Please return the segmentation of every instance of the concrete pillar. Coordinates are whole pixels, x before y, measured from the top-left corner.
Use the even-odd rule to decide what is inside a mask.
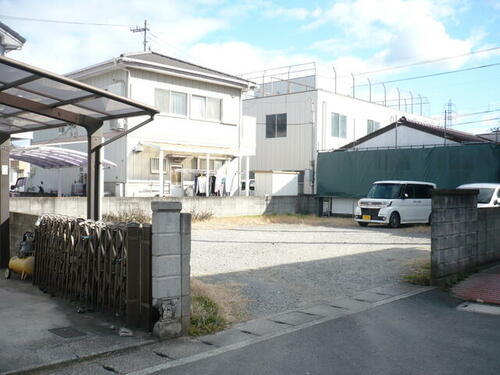
[[[246,161],[245,176],[246,184],[245,182],[246,190],[246,196],[249,196],[250,194],[250,175],[249,171],[250,165],[250,161],[249,156],[246,156]]]
[[[161,150],[159,152],[159,196],[162,197],[164,196],[164,170],[163,172],[164,166],[163,160],[164,158],[164,152],[165,151]]]
[[[191,214],[181,214],[181,202],[155,201],[150,204],[153,212],[152,221],[152,296],[153,304],[159,310],[160,320],[154,324],[153,333],[160,338],[171,338],[187,333],[189,328],[191,304],[190,291],[190,252]]]
[[[10,244],[9,215],[9,162],[10,140],[10,136],[2,134],[0,137],[0,268],[6,268],[8,265],[10,254]]]

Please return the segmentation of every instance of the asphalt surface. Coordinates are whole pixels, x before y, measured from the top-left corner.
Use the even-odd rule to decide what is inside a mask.
[[[354,225],[345,227],[281,224],[269,224],[255,227],[223,229],[193,229],[191,262],[192,276],[210,284],[226,284],[231,287],[238,286],[242,296],[248,300],[248,310],[253,317],[262,317],[299,307],[309,306],[343,296],[350,296],[368,289],[399,281],[412,262],[418,259],[428,259],[430,255],[430,241],[427,227],[414,227],[395,229],[376,227],[362,228]]]
[[[407,375],[424,374],[456,375],[461,374],[500,374],[500,329],[500,316],[459,311],[456,307],[460,301],[439,290],[428,292],[380,306],[369,310],[325,322],[255,344],[183,365],[156,372],[158,374],[207,374],[309,374],[367,374],[374,375],[403,374]]]

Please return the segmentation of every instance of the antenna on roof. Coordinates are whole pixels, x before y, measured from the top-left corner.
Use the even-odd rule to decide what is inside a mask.
[[[143,40],[143,48],[145,53],[147,49],[147,32],[151,30],[147,27],[147,20],[144,20],[144,27],[141,27],[143,28],[137,26],[134,28],[130,28],[130,31],[134,33],[138,32],[142,32],[144,33]]]

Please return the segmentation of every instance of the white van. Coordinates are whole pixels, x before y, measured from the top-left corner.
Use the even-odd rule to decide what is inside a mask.
[[[458,186],[457,189],[478,189],[479,193],[477,197],[478,208],[489,207],[493,207],[500,206],[500,183],[474,183],[472,184],[466,184]]]
[[[387,224],[392,228],[398,228],[400,224],[413,223],[430,223],[431,217],[431,191],[436,188],[435,183],[414,181],[379,181],[374,182],[368,193],[366,198],[360,199],[355,210],[355,219],[360,226],[366,226],[370,223]]]

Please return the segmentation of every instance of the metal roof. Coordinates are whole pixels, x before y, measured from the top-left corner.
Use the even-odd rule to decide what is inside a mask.
[[[408,120],[404,117],[402,117],[396,122],[394,122],[362,137],[339,148],[337,151],[344,151],[361,145],[365,142],[397,127],[404,126],[420,131],[440,137],[445,138],[458,143],[487,143],[489,141],[473,134],[448,128],[448,129],[438,126],[416,122],[417,121]]]
[[[94,129],[100,127],[103,121],[112,119],[146,115],[152,116],[159,112],[154,108],[71,79],[29,65],[0,55],[0,133],[12,134],[65,126],[69,123],[79,125],[89,129]]]
[[[23,44],[26,42],[26,39],[14,30],[12,29],[4,23],[2,22],[0,22],[0,29],[2,29],[13,37],[17,39]]]
[[[31,147],[19,148],[15,148],[10,151],[9,156],[11,159],[23,161],[46,169],[76,167],[86,166],[88,162],[88,157],[87,153],[65,148],[44,146],[29,146]],[[116,166],[116,164],[110,161],[104,160],[102,162],[103,167],[108,167]]]
[[[124,54],[123,57],[136,59],[158,64],[165,65],[181,69],[204,74],[213,76],[220,79],[227,79],[237,81],[246,85],[250,84],[252,82],[237,76],[225,73],[175,58],[151,51],[147,52]]]

